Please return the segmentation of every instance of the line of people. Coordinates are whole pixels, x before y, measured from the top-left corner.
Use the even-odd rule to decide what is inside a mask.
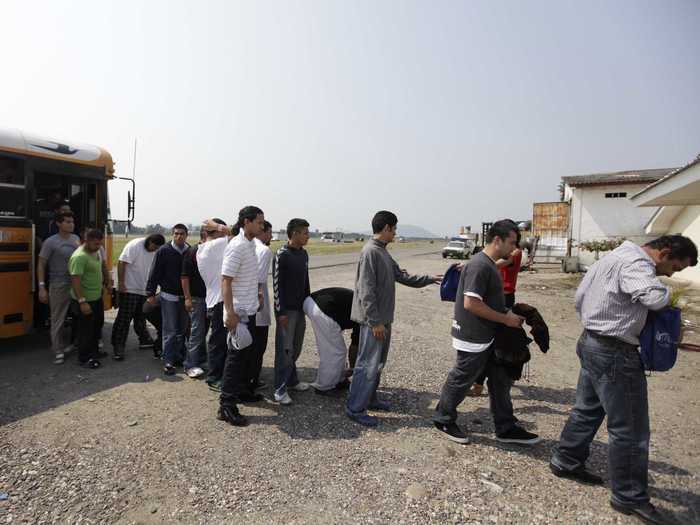
[[[386,249],[396,234],[397,216],[384,210],[372,217],[373,238],[361,249],[354,289],[330,288],[311,293],[308,269],[308,221],[292,218],[287,227],[288,242],[273,255],[269,247],[271,227],[258,207],[248,206],[239,211],[237,223],[231,228],[218,218],[205,221],[200,245],[189,247],[185,225],[175,225],[169,244],[161,235],[131,241],[121,254],[119,272],[120,310],[112,332],[113,357],[119,361],[126,357],[124,342],[131,321],[143,347],[153,346],[157,356],[162,341],[163,372],[170,376],[182,365],[189,377],[205,377],[211,388],[220,392],[217,418],[237,427],[249,424],[237,405],[262,401],[260,372],[273,310],[276,323],[273,397],[283,406],[294,402],[289,394],[311,388],[322,395],[337,395],[350,385],[344,410],[350,419],[369,428],[380,422],[367,412],[391,410],[388,401],[376,394],[389,351],[394,316],[396,283],[418,288],[442,282],[442,275],[411,275],[399,267]],[[585,468],[592,440],[605,417],[608,421],[611,504],[615,510],[654,524],[667,522],[649,501],[647,474],[650,435],[646,380],[638,349],[639,337],[649,311],[667,307],[671,292],[658,278],[697,264],[697,248],[689,238],[670,234],[640,246],[627,241],[591,267],[576,292],[576,311],[584,327],[576,349],[581,365],[575,404],[551,458],[550,469],[555,476],[593,485],[603,485],[603,479]],[[500,270],[517,260],[518,226],[511,220],[494,222],[486,237],[487,244],[460,273],[451,331],[456,360],[446,379],[432,421],[438,433],[457,443],[469,443],[468,435],[457,423],[457,409],[479,379],[488,378],[489,399],[497,441],[533,446],[541,438],[522,427],[514,415],[510,392],[514,378],[505,352],[514,340],[527,349],[529,338],[518,335],[532,307],[514,303],[514,282],[506,292]],[[84,243],[69,256],[67,270],[71,280],[70,307],[78,318],[79,362],[93,369],[99,366],[98,340],[102,317],[101,293],[105,278],[98,253],[103,233],[88,229]],[[299,380],[296,363],[302,348],[307,315],[312,322],[320,359],[317,377],[310,385]],[[75,244],[63,217],[58,223],[62,242]],[[151,319],[159,334],[156,342],[149,338],[144,319]],[[267,297],[267,279],[272,266],[274,298]],[[346,347],[342,331],[352,330],[350,348]],[[57,259],[64,259],[68,249],[59,242]],[[533,337],[544,352],[549,342],[541,343],[533,327]]]

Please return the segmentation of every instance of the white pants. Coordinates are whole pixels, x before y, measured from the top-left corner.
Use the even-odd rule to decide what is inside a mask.
[[[333,388],[343,379],[345,370],[347,350],[341,327],[321,310],[311,297],[307,297],[303,305],[304,312],[310,319],[315,336],[319,358],[319,365],[316,379],[311,385],[318,390],[329,390]]]

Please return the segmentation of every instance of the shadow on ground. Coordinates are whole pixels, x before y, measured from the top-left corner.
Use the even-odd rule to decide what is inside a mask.
[[[127,383],[145,383],[162,376],[160,360],[154,359],[151,350],[130,349],[124,362],[115,362],[109,357],[102,359],[103,366],[95,371],[79,367],[75,351],[68,355],[63,365],[54,365],[47,332],[10,340],[2,340],[0,350],[0,425],[23,419]],[[111,334],[111,323],[106,323],[104,334]],[[182,377],[174,376],[171,380],[180,381]],[[105,344],[104,351],[110,351],[109,345]]]

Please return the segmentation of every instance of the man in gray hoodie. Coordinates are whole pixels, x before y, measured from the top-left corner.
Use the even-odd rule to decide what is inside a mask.
[[[389,403],[378,399],[376,393],[380,380],[381,372],[386,362],[390,343],[391,329],[395,307],[395,282],[417,288],[441,282],[443,276],[420,276],[410,275],[399,267],[387,250],[387,245],[394,240],[398,219],[394,213],[387,211],[378,211],[372,220],[373,238],[363,247],[358,265],[351,315],[351,319],[360,324],[359,350],[345,412],[349,418],[365,426],[372,427],[377,426],[379,420],[367,414],[367,409],[389,411]]]

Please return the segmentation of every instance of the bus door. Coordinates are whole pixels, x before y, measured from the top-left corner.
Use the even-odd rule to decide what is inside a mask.
[[[98,202],[98,188],[100,181],[51,173],[35,172],[34,177],[34,197],[35,203],[33,216],[39,236],[45,238],[58,232],[54,220],[54,216],[57,210],[63,205],[68,205],[75,217],[75,234],[80,236],[84,228],[95,227],[104,228],[104,221],[98,212],[101,207]]]
[[[24,158],[0,152],[0,338],[19,336],[29,332],[33,321],[34,266],[32,256],[35,247],[32,222],[27,209],[27,188]]]

